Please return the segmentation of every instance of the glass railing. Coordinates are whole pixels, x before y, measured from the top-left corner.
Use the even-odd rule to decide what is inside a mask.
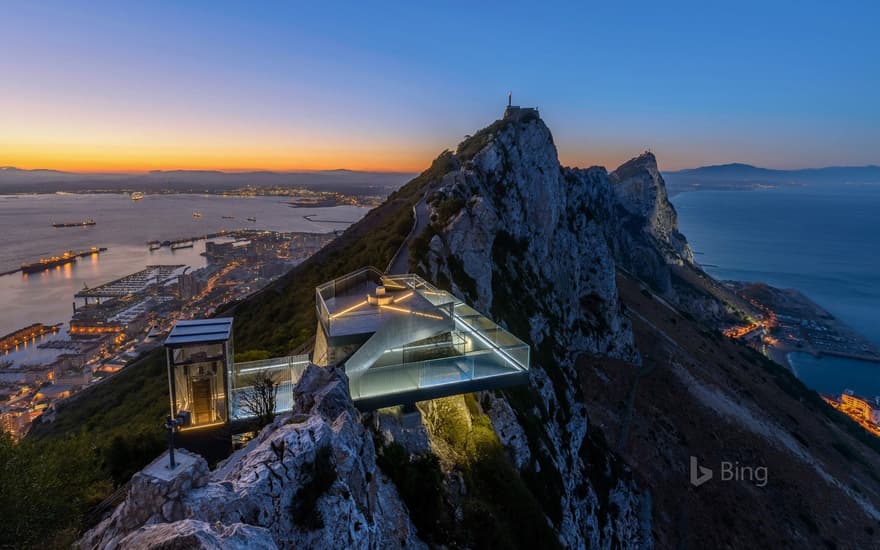
[[[495,350],[484,350],[464,355],[460,355],[410,363],[371,368],[350,381],[352,398],[359,399],[405,392],[434,387],[511,375],[523,372],[516,359],[528,361],[528,345],[504,350],[506,356],[500,354]]]
[[[243,397],[253,390],[253,384],[256,376],[267,375],[277,387],[275,412],[280,413],[292,410],[293,406],[293,390],[309,363],[308,355],[282,357],[246,362],[235,363],[233,367],[233,374],[230,404],[231,415],[233,419],[243,419],[253,416],[243,403]]]

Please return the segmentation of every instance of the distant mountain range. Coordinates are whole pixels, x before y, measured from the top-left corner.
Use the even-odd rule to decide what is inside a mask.
[[[370,172],[341,169],[307,172],[279,172],[269,171],[227,172],[211,170],[156,170],[139,174],[113,173],[79,173],[45,169],[30,170],[13,167],[0,167],[0,193],[41,193],[63,191],[73,192],[86,190],[105,191],[156,191],[160,190],[206,192],[220,191],[249,186],[270,186],[300,187],[334,191],[351,194],[365,194],[386,195],[413,177],[413,174],[389,172]]]
[[[827,183],[850,184],[880,183],[880,166],[873,165],[861,166],[837,166],[791,170],[783,170],[763,168],[741,163],[730,163],[662,173],[671,193],[706,189],[726,189],[755,188],[761,186],[800,185]]]
[[[227,172],[216,170],[156,170],[145,173],[80,173],[46,169],[22,169],[14,167],[0,167],[0,193],[41,193],[63,191],[173,191],[214,192],[249,186],[285,186],[337,191],[349,194],[387,195],[415,176],[409,173],[359,171],[344,169],[313,171],[282,172],[270,171]],[[742,163],[733,163],[662,172],[670,194],[688,191],[715,189],[744,189],[770,186],[819,184],[823,183],[844,184],[880,183],[880,166],[837,166],[791,170],[769,169]]]

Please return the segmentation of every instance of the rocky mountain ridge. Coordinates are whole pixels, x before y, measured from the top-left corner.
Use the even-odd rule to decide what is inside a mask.
[[[718,296],[688,287],[686,275],[702,276],[681,233],[653,154],[640,155],[610,174],[602,167],[583,169],[560,167],[552,135],[535,110],[518,108],[441,156],[406,195],[422,194],[430,223],[407,244],[411,268],[439,286],[449,289],[532,345],[531,385],[422,404],[419,425],[409,427],[393,414],[358,416],[351,406],[342,372],[310,372],[297,388],[297,411],[264,430],[254,442],[179,496],[145,499],[133,488],[127,503],[82,540],[83,547],[136,542],[149,549],[178,539],[207,547],[236,547],[244,531],[269,547],[333,548],[333,537],[364,547],[480,547],[494,526],[541,527],[524,533],[542,538],[548,527],[557,540],[542,539],[549,548],[643,548],[732,543],[732,547],[793,539],[809,545],[823,540],[844,546],[846,532],[859,544],[872,539],[880,488],[869,472],[879,456],[839,426],[849,429],[790,375],[696,321],[687,309],[728,308]],[[738,454],[753,460],[793,458],[809,467],[778,473],[779,485],[765,496],[751,489],[731,488],[731,493],[695,490],[687,483],[687,453],[719,457],[727,430],[737,434]],[[311,511],[323,518],[323,527],[292,520],[291,507],[302,489],[313,483],[317,453],[326,442],[337,477],[313,492]],[[787,513],[777,524],[740,530],[730,517],[748,513],[742,503],[770,514],[776,505]],[[814,516],[817,495],[804,488],[827,483],[827,497],[849,514],[829,523]],[[508,545],[526,547],[533,538],[504,539]],[[248,325],[259,326],[260,312],[248,309]],[[513,500],[525,500],[536,508],[513,509]],[[863,496],[846,489],[848,483],[860,485]],[[394,452],[393,484],[386,468]],[[785,449],[779,450],[778,434],[785,434]],[[139,507],[151,512],[130,519]],[[500,456],[491,452],[496,443],[504,449]],[[515,492],[492,494],[502,486]],[[365,231],[356,223],[350,235]]]

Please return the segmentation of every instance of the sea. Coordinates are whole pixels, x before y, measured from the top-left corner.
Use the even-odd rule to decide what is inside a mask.
[[[172,251],[167,246],[151,252],[146,242],[199,237],[222,230],[253,229],[293,232],[330,232],[344,229],[365,215],[367,208],[347,205],[313,208],[291,207],[286,197],[240,197],[213,195],[179,194],[148,195],[140,201],[132,201],[128,194],[37,194],[33,195],[0,195],[0,273],[16,269],[19,265],[69,250],[80,251],[96,246],[109,250],[44,272],[25,275],[19,272],[0,277],[0,336],[33,323],[55,324],[64,323],[60,331],[0,357],[0,363],[10,361],[14,364],[37,364],[51,361],[59,352],[36,347],[43,341],[66,338],[66,327],[73,312],[74,294],[85,286],[96,286],[156,264],[183,264],[196,269],[205,266],[204,250],[205,240],[197,240],[194,247]],[[89,219],[96,221],[95,226],[55,228],[52,223],[76,222]]]
[[[781,288],[795,288],[867,338],[880,346],[880,185],[840,183],[737,191],[700,191],[678,194],[671,199],[678,213],[680,229],[695,250],[695,258],[710,275],[723,280],[761,281]],[[805,384],[819,392],[836,395],[848,388],[865,397],[880,396],[880,363],[829,357],[817,358],[799,351],[788,356],[794,372]]]

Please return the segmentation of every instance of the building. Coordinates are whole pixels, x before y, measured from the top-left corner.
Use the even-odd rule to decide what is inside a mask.
[[[316,289],[316,303],[318,322],[313,360],[318,365],[343,364],[349,380],[351,395],[356,406],[365,410],[524,383],[528,381],[530,347],[447,291],[441,291],[416,275],[384,275],[374,268],[365,268],[324,284]]]
[[[227,397],[227,380],[231,378],[233,350],[231,318],[179,321],[172,330],[165,342],[167,358],[171,411],[173,417],[180,419],[184,429],[224,424],[229,419]]]
[[[31,422],[31,415],[28,409],[5,407],[0,409],[0,431],[8,433],[14,441],[18,441],[26,434]]]
[[[374,268],[365,268],[316,287],[317,331],[315,348],[311,357],[304,355],[235,363],[232,354],[232,318],[178,321],[166,341],[171,409],[172,415],[181,419],[185,430],[245,420],[256,413],[247,405],[258,377],[268,377],[277,385],[276,414],[293,409],[293,388],[310,362],[319,366],[342,365],[348,377],[352,400],[361,411],[460,394],[528,383],[530,354],[529,346],[451,294],[440,290],[415,275],[384,275]]]
[[[867,399],[856,396],[851,391],[847,390],[841,395],[840,402],[844,406],[857,417],[869,422],[880,425],[880,397],[876,398],[872,401]]]
[[[181,300],[188,301],[192,299],[204,290],[205,284],[200,280],[198,276],[192,273],[184,273],[178,276],[178,295]]]

